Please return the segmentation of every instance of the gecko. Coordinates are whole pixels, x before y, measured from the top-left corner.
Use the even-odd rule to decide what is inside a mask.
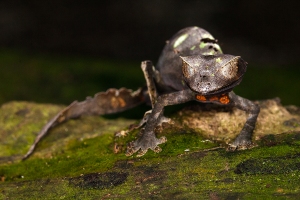
[[[211,103],[226,106],[236,107],[247,113],[247,119],[242,129],[236,138],[229,145],[228,149],[235,150],[246,149],[252,147],[252,136],[260,109],[258,105],[248,99],[238,96],[232,91],[234,87],[240,84],[247,68],[247,63],[240,56],[236,56],[223,53],[217,40],[208,32],[200,27],[195,26],[185,28],[179,31],[167,41],[155,66],[149,59],[140,63],[146,82],[146,87],[142,87],[135,91],[126,88],[114,89],[109,89],[105,92],[99,92],[92,97],[88,97],[82,102],[75,101],[61,111],[48,122],[41,130],[36,137],[34,142],[24,157],[23,160],[28,158],[34,151],[38,143],[49,131],[53,127],[67,120],[85,115],[101,115],[121,112],[137,106],[143,103],[147,103],[152,106],[151,110],[147,111],[137,127],[140,129],[141,136],[127,145],[126,155],[130,156],[136,153],[138,156],[142,156],[150,149],[157,153],[162,150],[160,144],[167,142],[166,137],[157,138],[155,134],[155,128],[165,122],[172,120],[164,116],[164,107],[194,101],[201,103]]]

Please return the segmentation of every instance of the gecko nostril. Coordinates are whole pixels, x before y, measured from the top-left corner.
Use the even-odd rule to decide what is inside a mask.
[[[209,80],[209,76],[205,75],[204,75],[202,76],[201,77],[201,82],[207,82]]]

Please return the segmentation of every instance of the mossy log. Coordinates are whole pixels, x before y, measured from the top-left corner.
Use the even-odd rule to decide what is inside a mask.
[[[192,104],[172,114],[173,124],[164,124],[156,130],[157,134],[166,136],[169,141],[161,146],[163,150],[159,155],[151,152],[140,158],[133,156],[127,157],[123,154],[126,143],[134,139],[139,131],[134,131],[128,135],[116,138],[113,134],[138,121],[130,119],[123,118],[121,113],[117,118],[110,119],[99,116],[89,116],[69,121],[53,128],[40,144],[32,156],[27,161],[21,161],[22,157],[31,145],[42,126],[64,106],[23,102],[10,102],[1,106],[0,113],[0,199],[34,199],[42,197],[46,199],[69,199],[73,198],[84,199],[114,198],[137,199],[234,199],[271,198],[278,197],[296,199],[300,199],[300,108],[295,106],[282,106],[277,98],[258,102],[261,108],[253,138],[256,147],[247,150],[232,152],[226,151],[226,145],[239,133],[246,119],[245,113],[235,108],[224,108],[208,104],[204,105]]]

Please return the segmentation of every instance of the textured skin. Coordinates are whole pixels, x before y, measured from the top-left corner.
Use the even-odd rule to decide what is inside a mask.
[[[233,143],[228,146],[230,150],[250,148],[252,145],[251,138],[259,111],[259,107],[251,101],[236,95],[231,90],[241,82],[243,76],[246,71],[246,63],[238,56],[223,54],[216,40],[206,31],[198,27],[189,27],[179,31],[168,41],[163,50],[155,68],[151,61],[143,61],[141,67],[146,80],[147,88],[138,90],[134,92],[130,90],[123,88],[119,90],[111,89],[106,92],[101,92],[95,95],[94,98],[88,98],[84,101],[80,102],[75,101],[59,113],[47,123],[38,135],[34,143],[24,158],[25,159],[33,153],[36,145],[47,133],[50,128],[66,120],[84,115],[99,115],[120,112],[150,100],[152,106],[152,110],[146,112],[144,118],[136,128],[146,127],[141,129],[141,137],[136,140],[128,144],[126,155],[131,155],[138,152],[138,156],[142,156],[150,149],[156,152],[162,151],[158,145],[167,141],[165,137],[160,138],[156,138],[154,131],[157,125],[170,120],[163,116],[163,110],[165,106],[179,104],[194,100],[203,103],[214,103],[226,106],[234,106],[248,113],[248,117],[242,130]]]
[[[246,64],[240,57],[236,56],[229,55],[223,54],[217,55],[199,55],[184,57],[180,57],[183,61],[182,68],[183,73],[185,82],[189,87],[192,90],[199,94],[206,95],[223,94],[221,93],[229,92],[234,87],[240,83],[244,74],[246,71]]]
[[[159,87],[167,91],[178,91],[183,90],[187,88],[182,79],[182,61],[179,56],[205,55],[217,55],[222,53],[220,46],[215,42],[217,42],[212,35],[203,29],[196,27],[189,27],[181,30],[177,33],[169,40],[167,42],[159,58],[156,68],[159,71],[161,80],[159,83]]]

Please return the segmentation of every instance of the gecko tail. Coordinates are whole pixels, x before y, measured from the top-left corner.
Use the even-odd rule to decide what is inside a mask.
[[[51,128],[61,123],[73,118],[77,118],[84,115],[100,115],[116,113],[124,111],[139,105],[140,104],[145,102],[145,89],[141,88],[135,91],[124,88],[118,89],[109,89],[105,92],[100,92],[94,95],[94,97],[87,97],[86,100],[79,102],[75,101],[61,111],[48,122],[41,130],[36,137],[34,142],[31,146],[27,153],[23,156],[22,160],[27,159],[34,151],[37,145],[40,141],[48,132]]]

